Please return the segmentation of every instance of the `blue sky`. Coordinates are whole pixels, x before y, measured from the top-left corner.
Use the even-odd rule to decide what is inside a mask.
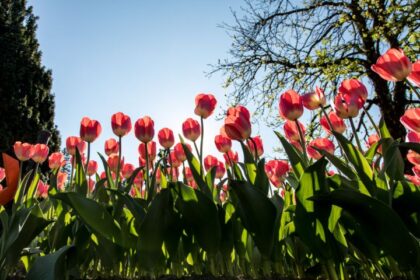
[[[163,127],[172,128],[176,134],[181,133],[181,124],[187,117],[194,117],[194,98],[199,92],[213,93],[219,101],[215,115],[221,112],[226,106],[224,95],[228,92],[222,88],[223,78],[217,75],[208,78],[205,74],[218,59],[226,57],[231,41],[225,30],[217,26],[224,22],[233,24],[233,16],[230,9],[238,11],[243,4],[242,0],[195,1],[191,0],[173,1],[113,1],[109,0],[95,1],[81,1],[32,0],[28,3],[33,6],[35,15],[39,16],[37,35],[43,55],[42,63],[53,71],[53,92],[56,97],[56,121],[64,141],[68,136],[78,135],[80,121],[84,115],[99,120],[103,127],[103,134],[93,145],[93,149],[102,153],[105,140],[113,136],[110,123],[111,114],[120,111],[131,116],[133,122],[142,116],[149,115],[154,119],[156,132]],[[212,153],[221,158],[214,146],[213,139],[223,122],[212,118],[205,122],[205,154]],[[138,154],[137,147],[139,142],[132,133],[123,139],[123,154],[128,162],[137,163]],[[262,133],[268,155],[277,143],[271,129],[255,127],[253,131]]]

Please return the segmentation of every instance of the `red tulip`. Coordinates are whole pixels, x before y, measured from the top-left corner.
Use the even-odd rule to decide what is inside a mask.
[[[162,128],[158,133],[158,139],[161,146],[167,149],[171,148],[173,146],[174,142],[174,137],[173,132],[171,129],[167,128]]]
[[[134,126],[134,129],[135,135],[140,142],[146,143],[152,141],[155,132],[154,129],[154,122],[148,115],[144,117],[137,120]]]
[[[132,125],[130,117],[121,112],[119,112],[112,115],[111,120],[112,129],[115,135],[121,137],[126,135],[131,131],[132,127]]]
[[[415,165],[412,169],[412,170],[415,175],[415,176],[420,177],[420,165]]]
[[[224,122],[224,129],[227,136],[232,139],[240,141],[245,140],[250,137],[251,133],[250,113],[245,107],[241,106],[235,106],[237,107],[232,107],[228,109],[227,116]]]
[[[115,154],[111,154],[108,158],[107,162],[109,167],[112,172],[116,173],[118,168],[118,165],[119,155]],[[120,166],[124,166],[124,158],[122,158],[120,162]]]
[[[37,187],[36,196],[39,197],[45,198],[49,195],[48,194],[49,185],[40,180],[39,179]]]
[[[93,179],[89,178],[88,179],[88,184],[89,192],[92,193],[94,191],[95,187],[95,181]]]
[[[155,159],[156,155],[156,143],[155,141],[151,141],[147,143],[147,148],[149,160],[152,161]],[[138,148],[139,153],[142,159],[145,159],[146,157],[146,149],[145,151],[146,144],[141,142]]]
[[[204,158],[204,166],[206,171],[207,171],[211,168],[213,167],[217,167],[218,163],[219,162],[217,158],[211,155],[209,155]]]
[[[228,152],[231,149],[232,143],[231,139],[225,136],[221,135],[216,135],[214,140],[216,147],[217,148],[219,152],[224,153]]]
[[[97,173],[98,167],[98,163],[96,161],[92,160],[91,159],[88,163],[87,170],[87,174],[88,176],[92,176]]]
[[[95,120],[91,120],[90,118],[86,117],[84,117],[81,122],[80,131],[80,137],[85,141],[89,143],[90,143],[96,140],[99,136],[102,130],[102,128],[99,122]]]
[[[141,188],[143,184],[144,180],[144,175],[142,171],[140,171],[135,177],[133,182],[135,187],[137,188]]]
[[[410,82],[414,84],[415,86],[420,87],[420,60],[417,60],[416,62],[412,64],[412,67],[410,75],[407,78]]]
[[[377,134],[373,134],[368,137],[367,143],[366,143],[368,148],[369,148],[376,143],[379,142],[380,138]],[[377,151],[380,155],[382,152],[382,145],[379,145],[378,149],[377,147]]]
[[[326,102],[326,100],[324,92],[321,88],[317,87],[316,86],[315,91],[304,94],[301,96],[302,102],[304,107],[310,110],[314,110],[320,108],[321,106],[325,106]]]
[[[216,98],[211,94],[207,94],[201,93],[196,96],[195,100],[195,104],[196,106],[194,112],[197,115],[205,119],[212,114],[216,106],[217,102]]]
[[[188,182],[194,181],[194,179],[191,168],[187,167],[185,167],[185,177],[187,178],[185,178],[187,181]]]
[[[307,152],[309,156],[310,157],[316,160],[320,159],[322,156],[315,148],[320,149],[318,150],[323,150],[331,154],[333,154],[335,149],[334,143],[330,140],[327,138],[318,138],[313,140],[312,140],[307,147]]]
[[[219,179],[220,179],[225,175],[226,169],[224,164],[222,163],[224,162],[218,161],[218,163],[216,167],[216,172],[215,177]]]
[[[65,183],[67,182],[68,174],[65,172],[58,172],[57,177],[57,188],[60,190],[64,190]]]
[[[297,150],[300,152],[303,152],[303,149],[301,144],[300,141],[290,141],[290,145],[291,143],[295,148]]]
[[[395,82],[404,80],[410,73],[412,66],[410,61],[408,57],[404,53],[402,49],[397,49],[391,48],[384,54],[377,59],[376,64],[371,66],[372,71],[376,72],[379,76],[385,80]]]
[[[178,160],[177,158],[174,150],[173,149],[170,153],[170,163],[172,167],[177,168],[183,163],[179,161]]]
[[[280,96],[279,107],[279,112],[281,117],[289,120],[294,121],[301,117],[303,113],[303,105],[301,96],[295,91],[293,90],[289,90],[285,92]]]
[[[35,152],[34,146],[28,143],[23,143],[19,141],[16,141],[13,147],[16,157],[21,161],[25,161],[30,159],[31,158],[32,158]]]
[[[417,133],[420,133],[420,108],[410,108],[412,109],[407,109],[404,114],[400,119],[400,121],[409,131],[413,131]]]
[[[64,155],[60,152],[53,152],[49,157],[49,168],[53,170],[61,167],[65,164],[65,160]]]
[[[287,161],[281,160],[269,160],[265,165],[265,171],[270,181],[275,187],[280,188],[283,183],[290,169],[290,167]]]
[[[331,111],[328,115],[328,117],[335,132],[342,134],[346,130],[346,126],[343,119],[338,116],[334,111]],[[327,119],[325,116],[322,116],[320,122],[321,125],[328,134],[331,134],[331,129]]]
[[[234,163],[237,163],[238,161],[238,153],[231,150],[230,149],[227,153],[223,154],[225,161],[226,165],[231,166],[233,162]]]
[[[83,154],[85,152],[86,148],[86,142],[85,142],[79,137],[75,136],[71,136],[66,139],[66,149],[68,153],[69,154],[73,156],[76,154],[76,148],[78,149],[79,153],[79,154]]]
[[[420,177],[416,176],[407,175],[407,173],[405,176],[407,180],[408,180],[412,183],[417,187],[420,187]]]
[[[5,169],[0,167],[0,182],[1,182],[5,179],[6,175]]]
[[[358,102],[356,98],[348,99],[350,100],[345,100],[341,94],[337,94],[335,98],[334,105],[333,103],[333,108],[338,117],[345,119],[348,118],[357,117],[359,111]]]
[[[420,165],[420,154],[412,150],[409,150],[407,154],[407,160],[414,165]]]
[[[349,104],[355,101],[359,109],[361,109],[366,101],[368,96],[368,93],[366,88],[363,83],[356,79],[347,79],[342,82],[338,90],[339,95],[345,100],[345,103]]]
[[[219,196],[220,201],[223,203],[227,200],[227,193],[225,191],[221,190]]]
[[[185,138],[189,139],[189,140],[194,142],[195,141],[200,137],[201,133],[201,129],[200,125],[198,121],[191,118],[188,118],[187,120],[183,122],[182,127],[183,134]]]
[[[134,165],[129,163],[125,163],[122,168],[121,172],[123,177],[126,179],[130,178],[132,175],[135,169]]]
[[[263,144],[262,140],[260,136],[257,136],[252,138],[253,142],[249,139],[247,140],[247,144],[248,148],[253,156],[255,156],[255,149],[257,152],[258,157],[259,157],[264,153]]]
[[[34,148],[34,153],[32,157],[32,160],[37,163],[41,164],[48,158],[49,148],[47,145],[43,144],[36,144],[32,147]]]
[[[183,147],[181,143],[177,143],[174,147],[174,153],[177,160],[182,163],[183,162],[187,159],[187,158],[184,151]],[[190,151],[192,151],[192,147],[188,144],[187,143],[185,144]]]
[[[406,142],[409,142],[420,143],[420,133],[417,133],[413,131],[409,131],[406,136]]]
[[[286,120],[286,121],[284,124],[284,129],[285,137],[290,141],[300,141],[300,138],[297,126],[295,121]],[[304,135],[306,131],[304,125],[300,122],[298,121],[300,127],[303,134]]]
[[[86,159],[87,161],[85,154],[81,154],[80,157],[81,155],[81,162],[84,167],[86,164]],[[76,160],[75,155],[71,157],[71,164],[73,167],[75,163],[76,165]]]
[[[119,152],[119,145],[118,141],[113,138],[111,138],[105,141],[105,145],[104,150],[105,148],[105,153],[108,157],[109,156],[112,154],[118,154]]]

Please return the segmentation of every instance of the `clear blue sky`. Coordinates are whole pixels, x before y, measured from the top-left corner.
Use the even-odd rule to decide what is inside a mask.
[[[181,133],[181,123],[188,117],[194,117],[194,98],[198,92],[212,92],[219,101],[216,115],[227,105],[224,95],[228,92],[222,88],[223,78],[216,75],[211,78],[205,77],[205,72],[210,70],[209,64],[216,63],[218,59],[226,57],[231,41],[225,30],[217,26],[223,22],[233,23],[233,18],[230,8],[239,12],[243,0],[233,0],[195,1],[191,0],[141,1],[128,0],[124,1],[99,0],[85,1],[32,0],[28,3],[34,7],[34,13],[39,17],[37,35],[43,55],[43,64],[53,72],[53,92],[56,97],[56,121],[64,141],[68,136],[78,135],[80,121],[84,115],[100,121],[103,127],[103,134],[93,145],[93,149],[102,153],[105,140],[113,136],[110,123],[111,114],[120,111],[131,116],[133,122],[143,115],[150,115],[155,121],[156,132],[163,127],[171,127],[176,134]],[[213,140],[223,122],[211,118],[205,124],[206,139],[205,152],[214,154],[221,158],[214,147]],[[127,161],[136,164],[138,156],[137,147],[139,142],[132,133],[123,140],[123,153]],[[266,154],[271,154],[272,147],[278,143],[271,129],[254,127],[254,131],[261,133],[265,142]]]

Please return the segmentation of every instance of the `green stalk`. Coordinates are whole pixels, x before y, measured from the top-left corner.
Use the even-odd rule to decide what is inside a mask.
[[[354,119],[350,117],[349,119],[352,129],[354,137],[355,135],[356,142],[360,152],[363,152],[361,145],[361,143],[356,130],[353,120]]]
[[[329,279],[334,280],[339,280],[339,279],[334,266],[334,262],[330,259],[328,259],[326,264],[329,276]]]
[[[304,136],[299,124],[298,120],[295,120],[295,123],[297,127],[299,133],[300,141],[301,146],[303,151],[302,152],[306,163],[307,161],[308,163],[308,158],[307,158],[305,142]]]
[[[379,128],[377,126],[374,121],[372,117],[366,108],[363,107],[363,109],[368,118],[375,130],[378,136],[382,135],[380,133],[380,132]]]
[[[169,158],[170,170],[170,175],[169,177],[171,182],[172,182],[173,176],[172,177],[173,173],[172,160],[171,158],[170,149],[171,148],[167,148],[168,158]]]
[[[121,164],[122,148],[122,138],[123,137],[119,136],[119,151],[117,167],[116,178],[115,182],[115,186],[118,190],[119,189],[119,185],[118,187],[119,181]],[[146,149],[147,151],[147,146]]]
[[[148,143],[149,142],[145,143],[145,152],[146,168],[145,172],[146,174],[146,191],[148,195],[149,193],[149,162],[148,147]]]
[[[90,148],[91,142],[88,142],[87,157],[86,163],[85,166],[85,172],[87,172],[87,169],[90,158]],[[81,153],[80,156],[82,157]]]
[[[201,130],[200,147],[200,152],[199,156],[200,162],[200,174],[202,178],[204,173],[203,166],[203,148],[204,130],[204,121],[203,117],[200,117],[201,125]]]

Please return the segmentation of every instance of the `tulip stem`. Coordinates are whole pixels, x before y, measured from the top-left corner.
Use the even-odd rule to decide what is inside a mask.
[[[87,173],[88,164],[90,159],[90,147],[91,143],[89,142],[88,141],[87,154],[87,158],[85,166],[85,172]],[[83,165],[83,160],[81,160],[82,162],[82,167]],[[81,153],[80,156],[82,157]]]
[[[228,162],[228,166],[230,166],[232,172],[233,180],[236,180],[235,172],[232,160],[231,159],[228,152],[225,153],[227,157],[229,164]]]
[[[171,183],[173,178],[172,174],[173,176],[172,162],[170,150],[170,148],[167,148],[167,152],[169,160],[170,168],[170,176],[169,176]]]
[[[362,150],[360,140],[357,133],[353,120],[354,119],[350,117],[349,119],[353,132],[353,134],[356,140],[356,142],[360,152],[362,152]]]
[[[71,159],[71,172],[70,177],[69,188],[67,189],[71,189],[73,184],[72,185],[73,178],[75,160],[75,156],[72,156]]]
[[[295,120],[295,123],[297,127],[300,139],[300,143],[302,148],[302,152],[304,156],[305,161],[308,162],[308,159],[306,153],[305,141],[303,133],[299,124],[298,120]]]
[[[325,112],[325,108],[321,105],[320,107],[322,111],[326,118],[326,119],[331,131],[335,131],[330,119],[326,111]]]
[[[145,158],[146,162],[145,165],[146,185],[147,195],[149,192],[149,163],[148,146],[148,142],[146,142],[145,145]]]
[[[118,190],[119,179],[121,164],[122,145],[122,138],[120,135],[118,139],[119,147],[119,152],[118,157],[117,170],[116,175],[115,186]]]
[[[204,128],[204,124],[203,117],[200,117],[201,125],[201,130],[200,147],[200,155],[199,153],[200,161],[200,174],[202,178],[204,173],[203,166],[203,150]]]
[[[363,109],[369,120],[373,126],[378,136],[380,137],[381,133],[380,135],[380,131],[379,129],[375,123],[372,117],[368,111],[364,106]]]

